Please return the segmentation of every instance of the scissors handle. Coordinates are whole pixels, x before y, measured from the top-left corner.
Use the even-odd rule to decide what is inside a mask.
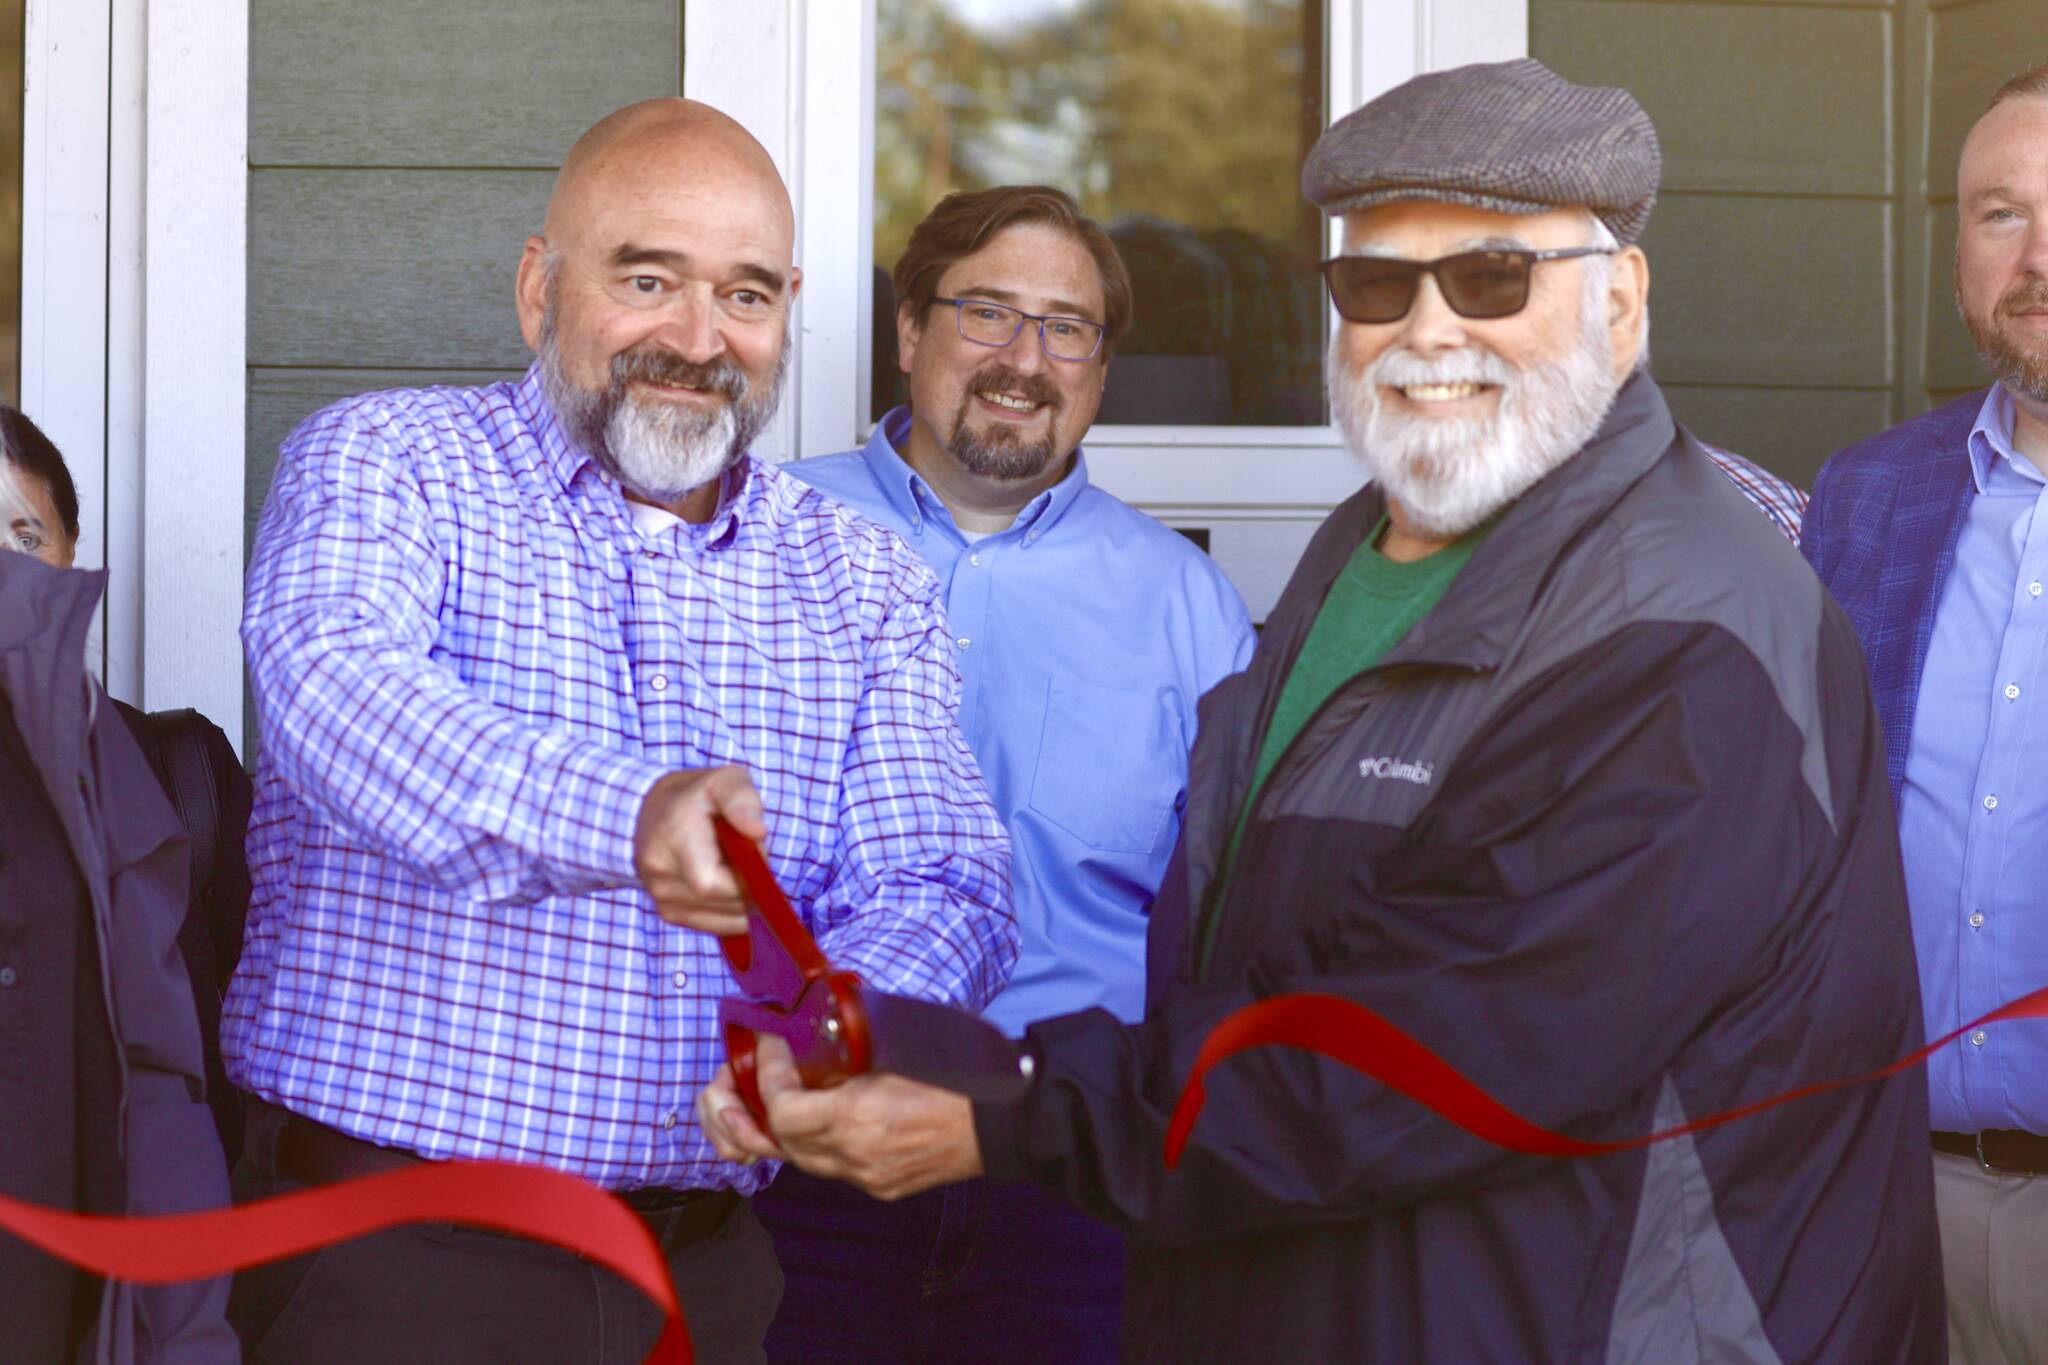
[[[721,819],[713,822],[724,857],[736,874],[748,903],[748,932],[720,938],[720,947],[744,995],[723,997],[719,1007],[721,1031],[740,1096],[759,1125],[767,1132],[767,1114],[759,1089],[757,1059],[758,1037],[765,1033],[783,1038],[789,1045],[806,1088],[829,1087],[871,1069],[872,1043],[859,980],[853,973],[834,970],[788,902],[757,847]]]
[[[742,997],[726,997],[719,1003],[720,1028],[740,1095],[758,1124],[767,1131],[766,1105],[759,1091],[757,1063],[758,1039],[765,1034],[781,1038],[790,1046],[802,1084],[811,1089],[828,1088],[871,1069],[870,1030],[857,978],[852,973],[835,971],[807,988],[796,1007],[787,1011]]]

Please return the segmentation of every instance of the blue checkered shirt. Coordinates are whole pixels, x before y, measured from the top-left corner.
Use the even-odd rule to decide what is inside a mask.
[[[1796,546],[1799,540],[1802,521],[1809,499],[1807,494],[1789,481],[1769,472],[1746,458],[1701,441],[1702,449],[1729,480]]]
[[[249,1091],[351,1135],[432,1158],[491,1157],[544,1163],[610,1187],[762,1185],[770,1172],[719,1162],[693,1119],[693,1097],[722,1060],[714,1004],[730,983],[713,938],[666,925],[635,882],[633,836],[642,798],[663,772],[733,763],[748,769],[767,806],[770,864],[830,956],[878,987],[978,1009],[1003,985],[1017,954],[1005,835],[955,721],[959,685],[936,578],[898,538],[767,465],[744,459],[724,480],[715,517],[650,535],[638,531],[616,483],[565,441],[532,371],[519,384],[368,394],[317,414],[287,440],[254,546],[243,634],[263,738],[248,848],[253,886],[245,953],[224,1007],[228,1074]]]

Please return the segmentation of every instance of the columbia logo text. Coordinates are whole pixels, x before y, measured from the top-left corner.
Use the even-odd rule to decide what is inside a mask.
[[[1391,778],[1426,786],[1433,782],[1434,764],[1402,760],[1390,757],[1376,757],[1359,760],[1358,769],[1362,778]]]

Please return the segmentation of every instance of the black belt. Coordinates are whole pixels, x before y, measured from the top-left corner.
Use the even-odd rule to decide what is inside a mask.
[[[1932,1145],[1936,1151],[1973,1158],[1986,1173],[2030,1176],[2048,1173],[2048,1138],[2021,1130],[1997,1129],[1965,1134],[1939,1131],[1932,1132]]]
[[[297,1184],[323,1185],[372,1175],[421,1163],[424,1159],[414,1154],[357,1139],[330,1127],[295,1114],[288,1114],[280,1127],[274,1148],[277,1174]],[[622,1201],[649,1222],[663,1246],[677,1246],[710,1236],[743,1199],[731,1189],[683,1189],[647,1187],[616,1193]]]

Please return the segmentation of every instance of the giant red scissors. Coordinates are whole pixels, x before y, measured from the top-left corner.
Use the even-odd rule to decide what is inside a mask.
[[[1030,1084],[1031,1058],[998,1030],[976,1017],[937,1003],[882,992],[865,985],[855,973],[834,968],[784,894],[758,847],[723,820],[714,821],[721,852],[738,879],[748,906],[748,932],[718,940],[740,993],[721,998],[718,1019],[738,1092],[764,1133],[769,1127],[756,1069],[757,1039],[764,1034],[780,1037],[788,1044],[807,1088],[826,1088],[871,1071],[893,1072],[981,1100],[1014,1103]]]

